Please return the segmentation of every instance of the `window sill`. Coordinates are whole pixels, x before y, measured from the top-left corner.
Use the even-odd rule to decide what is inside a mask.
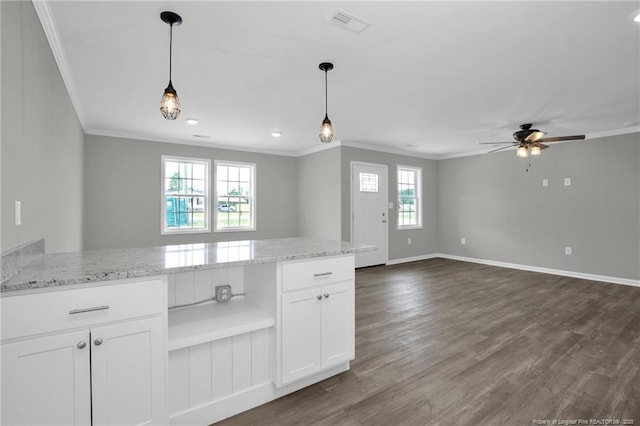
[[[194,234],[198,234],[209,233],[212,231],[209,229],[196,229],[190,230],[192,229],[177,229],[175,230],[163,230],[161,231],[161,235],[173,235]]]
[[[397,227],[397,230],[401,231],[406,230],[418,230],[423,229],[423,226],[421,225],[416,225],[412,226],[407,226]]]
[[[256,231],[256,227],[252,227],[250,228],[229,228],[215,229],[214,232],[218,233],[218,232],[222,233],[229,232],[249,232]]]

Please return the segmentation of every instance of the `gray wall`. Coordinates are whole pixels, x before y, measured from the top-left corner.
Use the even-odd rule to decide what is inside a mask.
[[[285,237],[292,237],[297,235],[297,176],[296,159],[289,157],[166,143],[87,135],[85,142],[85,164],[84,243],[86,249],[100,249],[150,246],[171,244]],[[161,158],[164,154],[211,159],[212,169],[215,159],[256,163],[256,231],[193,234],[183,235],[161,235]]]
[[[437,190],[436,161],[412,157],[342,146],[341,153],[342,218],[342,239],[347,241],[351,239],[350,200],[351,183],[350,170],[352,161],[356,161],[380,164],[387,164],[389,172],[388,200],[394,203],[394,210],[389,210],[389,260],[400,259],[428,254],[437,253]],[[397,217],[395,213],[397,206],[397,176],[396,169],[397,165],[404,165],[422,167],[423,217],[423,229],[397,230]],[[412,244],[408,245],[408,238],[412,238]]]
[[[83,133],[32,3],[21,2],[0,2],[1,16],[2,95],[1,120],[2,124],[1,193],[2,216],[1,251],[6,251],[28,242],[46,238],[46,252],[76,251],[82,249],[82,213]],[[22,226],[14,226],[14,204],[17,199],[22,202]]]
[[[297,158],[298,174],[298,235],[318,238],[341,239],[341,151],[339,147],[329,149]],[[349,209],[349,203],[345,207]]]
[[[441,253],[571,271],[633,279],[640,279],[640,135],[636,133],[606,138],[556,144],[533,161],[529,172],[525,172],[527,160],[515,158],[514,151],[439,161],[437,165],[438,181],[439,249]],[[564,254],[564,246],[571,246],[573,253],[570,257]],[[572,186],[563,186],[564,177],[571,177]],[[542,179],[548,179],[549,187],[542,187]],[[460,242],[462,236],[468,240],[464,247]]]

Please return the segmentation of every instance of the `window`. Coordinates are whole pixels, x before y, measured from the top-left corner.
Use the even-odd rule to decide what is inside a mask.
[[[216,210],[215,231],[238,231],[255,230],[255,164],[216,161],[216,191],[215,200]]]
[[[162,234],[209,232],[209,178],[210,160],[179,157],[162,156]]]
[[[374,174],[361,172],[359,175],[360,192],[378,192],[378,174]]]
[[[422,224],[421,176],[421,168],[410,167],[406,166],[397,166],[398,197],[398,229],[402,229],[421,228]]]

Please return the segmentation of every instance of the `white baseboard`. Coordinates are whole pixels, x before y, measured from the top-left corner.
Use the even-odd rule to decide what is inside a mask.
[[[286,395],[335,375],[349,370],[350,366],[349,362],[345,362],[315,375],[278,388],[270,381],[230,395],[178,413],[172,414],[170,420],[170,425],[206,425],[217,422]]]
[[[527,265],[504,262],[453,255],[441,253],[433,253],[425,255],[389,260],[386,265],[392,265],[435,258],[441,258],[468,262],[513,269],[570,277],[602,282],[626,285],[631,286],[640,287],[640,280],[591,274],[579,272],[554,269]]]
[[[404,258],[396,259],[389,260],[386,264],[387,265],[392,265],[410,262],[424,260],[439,257],[439,254],[426,254],[428,255],[423,255]]]
[[[595,281],[640,287],[640,280],[591,274],[579,272],[562,270],[519,264],[482,259],[459,256],[447,254],[438,253],[430,256],[448,259],[475,263],[507,268],[536,272],[555,275],[577,278]]]

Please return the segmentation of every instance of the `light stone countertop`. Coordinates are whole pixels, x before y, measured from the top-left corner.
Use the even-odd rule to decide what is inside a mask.
[[[141,248],[102,250],[43,255],[0,284],[0,293],[39,288],[54,287],[94,282],[161,275],[189,271],[302,259],[347,254],[365,251],[375,250],[375,246],[364,245],[332,240],[297,238],[283,238],[285,239],[251,240],[211,243],[200,243]]]

